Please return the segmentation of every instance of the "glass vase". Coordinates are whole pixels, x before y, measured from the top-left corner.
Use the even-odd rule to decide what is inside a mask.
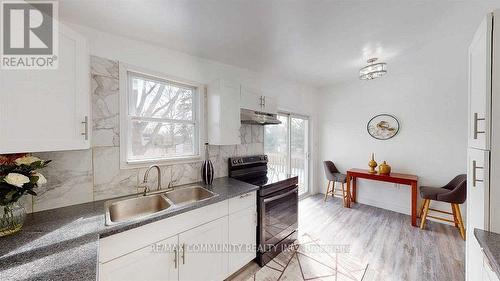
[[[18,202],[14,202],[6,205],[0,206],[0,237],[9,235],[18,232],[22,227],[26,217],[26,211],[24,207]]]

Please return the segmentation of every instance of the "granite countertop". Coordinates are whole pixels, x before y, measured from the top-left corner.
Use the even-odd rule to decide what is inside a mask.
[[[493,270],[500,278],[500,234],[482,230],[476,228],[474,230],[474,234],[484,252],[489,260]]]
[[[225,177],[214,180],[210,187],[197,182],[218,195],[207,200],[192,204],[167,209],[149,217],[131,222],[105,226],[105,204],[106,200],[88,203],[29,214],[21,231],[10,236],[0,238],[0,280],[96,280],[98,265],[98,239],[104,237],[121,232],[198,208],[225,200],[258,189],[255,185],[248,184],[234,179]]]

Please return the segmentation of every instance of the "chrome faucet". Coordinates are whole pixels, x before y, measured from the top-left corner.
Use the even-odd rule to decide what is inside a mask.
[[[150,190],[147,184],[150,171],[152,168],[156,168],[157,170],[158,177],[157,180],[157,191],[160,191],[162,186],[161,181],[161,170],[159,166],[157,165],[151,165],[146,171],[144,175],[143,181],[141,185],[138,187],[143,188],[144,188],[143,195],[145,197]],[[164,191],[170,191],[174,189],[173,186],[173,182],[175,181],[170,181],[166,190]]]
[[[142,183],[145,184],[148,182],[148,179],[150,171],[152,168],[156,168],[157,170],[157,190],[158,192],[161,188],[161,170],[159,166],[157,165],[151,165],[146,171],[144,175],[144,178]],[[145,187],[145,189],[144,193],[147,193],[147,187]]]

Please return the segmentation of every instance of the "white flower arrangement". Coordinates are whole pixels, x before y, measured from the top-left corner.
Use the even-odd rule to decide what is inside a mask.
[[[29,183],[30,181],[30,180],[27,176],[17,173],[9,173],[4,179],[5,182],[9,184],[13,185],[17,187],[22,187],[25,183]]]
[[[40,173],[38,172],[36,172],[32,175],[38,177],[37,184],[39,186],[43,185],[47,183],[47,179]]]
[[[41,161],[43,161],[39,158],[34,156],[27,155],[16,159],[15,158],[15,163],[20,166],[21,165],[30,165],[33,163]]]
[[[19,200],[24,194],[37,195],[34,189],[42,185],[47,183],[46,177],[37,171],[38,170],[44,168],[52,161],[48,160],[43,160],[37,157],[27,154],[11,154],[9,155],[0,155],[0,206],[6,206]]]

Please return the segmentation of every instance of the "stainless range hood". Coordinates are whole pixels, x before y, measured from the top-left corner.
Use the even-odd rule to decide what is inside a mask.
[[[241,123],[244,124],[268,125],[277,124],[282,124],[280,123],[282,122],[277,119],[277,114],[274,114],[262,112],[251,110],[245,109],[241,109],[240,115],[241,117]]]

